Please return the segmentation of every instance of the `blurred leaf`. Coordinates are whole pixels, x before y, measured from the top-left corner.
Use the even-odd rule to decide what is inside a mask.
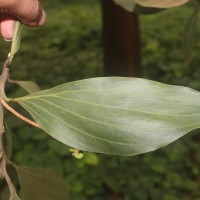
[[[141,5],[145,7],[149,7],[162,8],[168,8],[182,5],[190,1],[191,0],[136,0],[134,1]]]
[[[5,125],[6,129],[5,136],[6,141],[5,142],[6,145],[5,146],[6,156],[7,154],[8,159],[10,159],[12,155],[12,134],[10,130],[7,125],[6,123]]]
[[[191,61],[191,56],[194,43],[195,39],[195,36],[197,28],[198,17],[200,5],[200,3],[198,0],[197,2],[197,6],[196,4],[193,12],[192,15],[188,21],[185,27],[184,40],[183,39],[184,44],[183,48],[184,52],[184,59],[186,64],[189,64]]]
[[[99,161],[99,160],[98,156],[94,153],[87,153],[84,158],[84,161],[86,164],[95,166],[98,165]]]
[[[163,200],[177,200],[180,199],[175,196],[169,194],[165,194],[167,195],[164,195]]]
[[[9,80],[9,82],[14,83],[18,85],[28,92],[28,93],[32,94],[30,93],[34,93],[40,91],[40,87],[34,82],[30,81],[23,81],[13,80]]]
[[[83,183],[79,182],[81,181],[76,181],[72,186],[72,188],[73,192],[78,193],[83,192],[84,188]]]
[[[135,0],[114,0],[114,2],[122,7],[126,10],[130,12],[135,12],[139,14],[151,14],[156,13],[163,10],[164,9],[154,8],[150,8],[144,7],[136,3]]]
[[[54,171],[49,169],[36,169],[32,168],[22,167],[15,165],[14,164],[15,169],[16,169],[19,180],[20,185],[21,187],[24,200],[62,200],[67,200],[68,198],[68,187],[64,179],[58,174]]]
[[[14,99],[27,110],[44,130],[53,137],[65,144],[81,150],[120,155],[135,155],[155,150],[164,146],[176,140],[190,131],[200,127],[200,93],[189,88],[177,86],[173,86],[143,79],[116,77],[108,77],[104,78],[96,78],[77,81],[61,85],[51,89],[42,91],[25,97]]]

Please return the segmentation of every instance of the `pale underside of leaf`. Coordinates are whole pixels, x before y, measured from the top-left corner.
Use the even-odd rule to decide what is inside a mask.
[[[190,1],[191,0],[135,0],[135,2],[145,7],[149,7],[162,8],[169,8],[173,7],[180,6]]]
[[[21,39],[22,25],[19,21],[16,21],[14,27],[14,31],[13,35],[11,48],[10,53],[13,57],[14,56],[20,48]]]
[[[25,200],[67,200],[68,198],[68,187],[64,179],[58,174],[54,171],[49,169],[38,169],[22,167],[14,165],[15,169],[16,169],[20,184],[22,190],[23,198]]]
[[[46,132],[56,139],[67,145],[81,150],[104,153],[122,155],[133,155],[152,151],[168,144],[174,141],[190,131],[200,127],[200,93],[194,90],[184,87],[168,85],[142,79],[113,77],[101,78],[88,79],[69,83],[24,97],[16,99],[15,100],[25,108]]]

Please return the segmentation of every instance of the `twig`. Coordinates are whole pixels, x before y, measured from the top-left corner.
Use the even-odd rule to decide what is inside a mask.
[[[10,54],[4,63],[2,71],[0,75],[0,178],[4,178],[6,181],[9,188],[10,193],[10,197],[9,200],[20,200],[19,196],[18,196],[15,188],[7,172],[7,164],[9,164],[9,160],[8,160],[4,149],[3,140],[3,136],[5,132],[4,125],[4,110],[3,106],[14,114],[28,123],[35,125],[39,128],[39,125],[35,123],[32,123],[32,121],[27,119],[27,120],[13,109],[3,100],[6,99],[5,90],[5,85],[9,77],[9,67],[12,60],[13,56]]]
[[[22,120],[26,122],[31,125],[41,129],[41,127],[35,122],[25,117],[19,113],[7,104],[5,100],[3,99],[2,98],[1,102],[4,107],[16,116]]]
[[[19,196],[17,195],[16,190],[7,172],[7,167],[6,169],[7,162],[5,157],[4,157],[1,163],[2,175],[2,177],[4,177],[8,185],[9,190],[10,192],[10,196],[9,200],[20,200]]]
[[[3,139],[3,135],[5,132],[3,125],[3,122],[2,125],[0,132],[0,179],[3,178],[3,174],[2,170],[3,172],[2,168],[3,164],[1,163],[3,163],[3,159],[5,154],[4,153]],[[0,110],[4,109],[3,108],[2,104],[1,106],[0,104]]]

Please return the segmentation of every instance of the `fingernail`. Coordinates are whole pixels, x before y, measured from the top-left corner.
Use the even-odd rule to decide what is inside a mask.
[[[5,40],[3,41],[10,42],[13,40],[11,39],[2,38]]]

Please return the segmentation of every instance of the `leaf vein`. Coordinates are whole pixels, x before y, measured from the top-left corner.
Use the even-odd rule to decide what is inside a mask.
[[[28,103],[33,105],[39,108],[45,112],[49,115],[53,117],[62,123],[67,125],[69,127],[73,129],[78,131],[79,132],[83,133],[83,134],[96,139],[103,140],[110,143],[116,144],[127,145],[127,143],[120,142],[116,142],[106,139],[95,136],[90,134],[75,127],[64,121],[57,117],[56,117],[49,112],[47,112],[49,111],[41,107],[36,104],[29,102]]]

